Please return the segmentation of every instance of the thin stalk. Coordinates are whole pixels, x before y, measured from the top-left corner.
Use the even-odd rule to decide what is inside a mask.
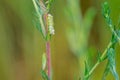
[[[32,0],[36,11],[38,15],[40,23],[40,26],[43,36],[46,40],[46,48],[47,62],[47,72],[48,80],[51,80],[51,58],[50,43],[50,38],[52,34],[53,36],[54,32],[53,25],[51,24],[53,24],[52,14],[51,16],[48,12],[50,10],[48,9],[48,10],[47,12],[46,7],[47,6],[42,2],[44,1],[38,0],[40,1]],[[49,3],[47,5],[49,6],[47,7],[50,8],[51,6],[51,4],[53,0],[48,0]],[[52,26],[52,28],[50,27]]]
[[[51,79],[51,55],[50,46],[50,42],[48,40],[46,43],[46,48],[47,60],[47,66],[48,70],[47,68],[48,71],[47,72],[49,80]]]
[[[102,54],[99,61],[99,58],[96,63],[89,72],[85,77],[86,78],[88,78],[93,72],[96,68],[101,62],[102,61],[106,60],[104,59],[106,55],[108,49],[112,46],[112,42],[110,42],[105,50]]]

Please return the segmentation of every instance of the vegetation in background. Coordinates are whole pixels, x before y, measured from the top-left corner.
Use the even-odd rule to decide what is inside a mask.
[[[81,69],[80,75],[84,75],[84,68],[83,70],[84,64],[85,59],[86,61],[86,56],[89,56],[87,55],[88,51],[88,44],[89,36],[91,29],[94,18],[96,14],[96,12],[94,8],[92,7],[88,9],[84,15],[84,18],[83,16],[80,3],[81,3],[80,0],[67,0],[67,7],[65,11],[66,15],[69,20],[71,24],[71,25],[68,29],[67,27],[66,33],[67,31],[67,39],[69,43],[71,51],[76,55],[79,61],[81,67],[80,71]]]
[[[67,0],[67,7],[65,12],[67,17],[70,21],[71,22],[71,26],[68,28],[67,29],[67,35],[68,41],[70,45],[70,48],[75,55],[79,57],[81,54],[85,54],[87,49],[87,47],[88,43],[87,45],[89,35],[93,21],[94,18],[96,13],[94,8],[92,8],[92,7],[87,10],[84,16],[84,18],[82,12],[81,12],[82,10],[81,9],[80,0]]]
[[[106,76],[109,75],[107,74],[111,72],[113,75],[115,79],[115,80],[119,80],[119,77],[116,70],[116,61],[115,56],[116,52],[115,51],[115,47],[116,43],[120,41],[120,30],[115,28],[115,26],[112,22],[112,20],[110,16],[110,10],[109,6],[107,2],[104,2],[102,6],[102,13],[110,29],[112,33],[112,37],[107,47],[104,51],[103,53],[99,54],[96,64],[90,69],[87,68],[89,67],[85,67],[85,71],[84,80],[88,80],[91,75],[93,72],[97,67],[100,63],[106,60],[107,60],[107,64],[105,70],[103,74],[103,76],[102,80],[106,80]]]
[[[84,56],[88,49],[87,50],[87,45],[89,34],[91,27],[95,14],[95,12],[93,8],[88,9],[88,10],[85,15],[83,19],[83,16],[81,10],[80,6],[79,8],[79,2],[80,4],[79,0],[74,1],[72,0],[67,0],[68,5],[67,9],[66,13],[67,12],[68,19],[72,21],[71,22],[73,25],[71,27],[67,28],[67,33],[68,41],[70,45],[70,47],[74,54],[77,55],[78,58],[81,58],[81,56]],[[107,2],[104,2],[102,6],[102,13],[112,33],[112,40],[111,38],[110,42],[104,52],[100,54],[100,52],[96,63],[93,67],[92,67],[88,65],[89,60],[88,62],[86,59],[85,64],[84,76],[81,76],[80,80],[82,79],[83,80],[88,80],[93,72],[100,63],[106,60],[108,60],[108,62],[106,66],[106,68],[103,74],[103,78],[101,79],[105,80],[107,75],[108,75],[109,72],[113,72],[112,73],[115,78],[115,80],[119,80],[119,77],[116,71],[116,67],[115,54],[115,44],[118,42],[120,42],[120,33],[119,29],[115,29],[115,27],[113,23],[112,24],[112,19],[110,17],[110,9]],[[81,59],[80,62],[82,61]],[[84,72],[79,72],[82,73]],[[88,56],[87,54],[86,56]],[[84,55],[81,55],[82,54]]]
[[[51,5],[53,1],[53,0],[44,1],[46,0],[42,1],[44,0],[33,0],[33,3],[36,10],[37,15],[37,19],[38,18],[36,22],[37,22],[36,24],[37,28],[41,33],[44,39],[45,39],[46,45],[46,54],[44,53],[42,57],[42,65],[41,74],[44,80],[50,80],[52,79],[51,72],[51,55],[50,51],[51,53],[50,48],[50,42],[51,38],[55,33],[54,29],[53,25],[54,27],[53,20],[53,16],[49,13],[51,6]],[[47,69],[46,67],[47,65]]]

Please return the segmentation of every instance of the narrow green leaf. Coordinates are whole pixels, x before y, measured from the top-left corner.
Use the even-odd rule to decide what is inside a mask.
[[[107,60],[107,56],[105,56],[102,58],[101,59],[102,54],[99,50],[98,53],[97,59],[99,63],[105,60],[106,58]]]
[[[85,76],[89,74],[89,67],[86,61],[85,62],[85,70],[84,74]],[[84,78],[84,80],[88,80],[89,78],[89,76],[88,76]]]
[[[46,36],[45,26],[44,23],[43,14],[45,13],[45,9],[42,8],[44,7],[40,6],[44,4],[43,3],[38,1],[39,0],[32,0],[33,2],[33,4],[35,8],[37,15],[37,19],[39,20],[36,20],[36,24],[38,24],[36,26],[39,31],[41,32],[43,37],[45,38]],[[41,3],[41,4],[40,5],[40,3]]]
[[[109,72],[110,72],[109,63],[110,62],[108,62],[104,71],[102,78],[102,80],[106,80],[106,78]]]
[[[49,11],[51,7],[53,2],[55,1],[53,0],[48,0],[47,2],[46,0],[47,6],[47,10]]]
[[[109,2],[104,2],[102,5],[102,13],[105,18],[108,18],[110,14],[110,9],[108,3]]]
[[[88,74],[89,70],[88,69],[88,65],[86,61],[85,62],[85,75]]]
[[[38,16],[36,16],[36,17],[33,21],[33,23],[36,29],[41,33],[43,38],[45,39],[45,37],[42,31],[41,25],[39,21]]]
[[[114,46],[117,42],[118,41],[115,35],[113,34],[112,33],[112,37],[111,41]]]
[[[120,30],[118,30],[116,31],[117,37],[116,35],[117,41],[120,41]]]
[[[110,48],[108,51],[107,55],[108,57],[109,66],[110,70],[112,73],[115,79],[115,80],[119,80],[119,77],[116,71],[116,67],[115,56],[115,52],[114,48]]]
[[[109,2],[104,2],[102,6],[102,13],[107,23],[113,32],[113,28],[112,19],[110,17],[110,9],[108,3]]]
[[[39,13],[37,14],[43,15],[44,13],[44,11],[39,1],[40,0],[35,0],[37,6],[36,11]]]
[[[45,71],[43,70],[40,71],[40,72],[43,79],[45,80],[49,80],[49,79]]]
[[[114,30],[113,34],[112,32],[112,37],[111,41],[113,45],[114,46],[118,41],[120,44],[120,30]]]
[[[115,58],[115,52],[114,48],[109,48],[107,54],[108,61],[107,65],[103,74],[102,80],[106,80],[106,77],[110,71],[112,73],[115,79],[115,80],[119,80],[119,77],[116,71],[116,67]]]

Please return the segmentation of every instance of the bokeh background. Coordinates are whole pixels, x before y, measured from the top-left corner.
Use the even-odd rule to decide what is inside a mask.
[[[42,55],[45,51],[45,42],[40,33],[36,28],[34,25],[33,20],[34,20],[35,12],[34,7],[32,3],[32,0],[0,0],[0,80],[42,80],[41,77],[40,73],[41,65],[41,57]],[[66,0],[55,0],[52,7],[51,13],[53,14],[54,18],[55,35],[52,39],[51,43],[52,61],[52,66],[53,80],[78,80],[79,77],[82,69],[83,69],[79,64],[80,60],[79,62],[78,56],[77,58],[70,49],[70,48],[66,35],[66,29],[70,27],[72,25],[71,24],[67,18],[65,13],[65,9],[67,4]],[[93,7],[94,7],[96,11],[96,15],[93,21],[92,27],[91,27],[89,36],[88,41],[88,45],[91,56],[91,62],[93,65],[96,61],[97,57],[97,51],[99,51],[103,52],[109,42],[109,41],[111,37],[111,33],[105,22],[101,13],[101,5],[104,0],[81,0],[80,4],[83,16],[88,8]],[[117,24],[120,13],[120,1],[118,0],[108,0],[109,3],[111,8],[111,16],[113,20],[114,24]],[[91,80],[101,80],[102,75],[105,68],[106,61],[102,63],[95,69],[95,70],[91,77]],[[117,71],[120,77],[120,63],[119,65],[120,57],[120,46],[118,45],[117,44],[116,50],[117,54],[116,55],[116,59]],[[107,80],[114,80],[114,79],[110,73],[107,78]]]

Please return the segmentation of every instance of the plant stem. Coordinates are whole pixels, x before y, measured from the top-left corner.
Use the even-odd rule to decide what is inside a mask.
[[[50,41],[47,41],[46,44],[46,49],[47,61],[47,68],[48,72],[47,72],[49,80],[51,79],[51,59],[50,46]]]
[[[86,78],[88,78],[93,72],[96,68],[101,62],[102,61],[106,60],[104,59],[106,55],[108,49],[112,46],[112,42],[110,42],[105,50],[102,54],[99,61],[99,58],[96,63],[89,72],[85,77]]]

